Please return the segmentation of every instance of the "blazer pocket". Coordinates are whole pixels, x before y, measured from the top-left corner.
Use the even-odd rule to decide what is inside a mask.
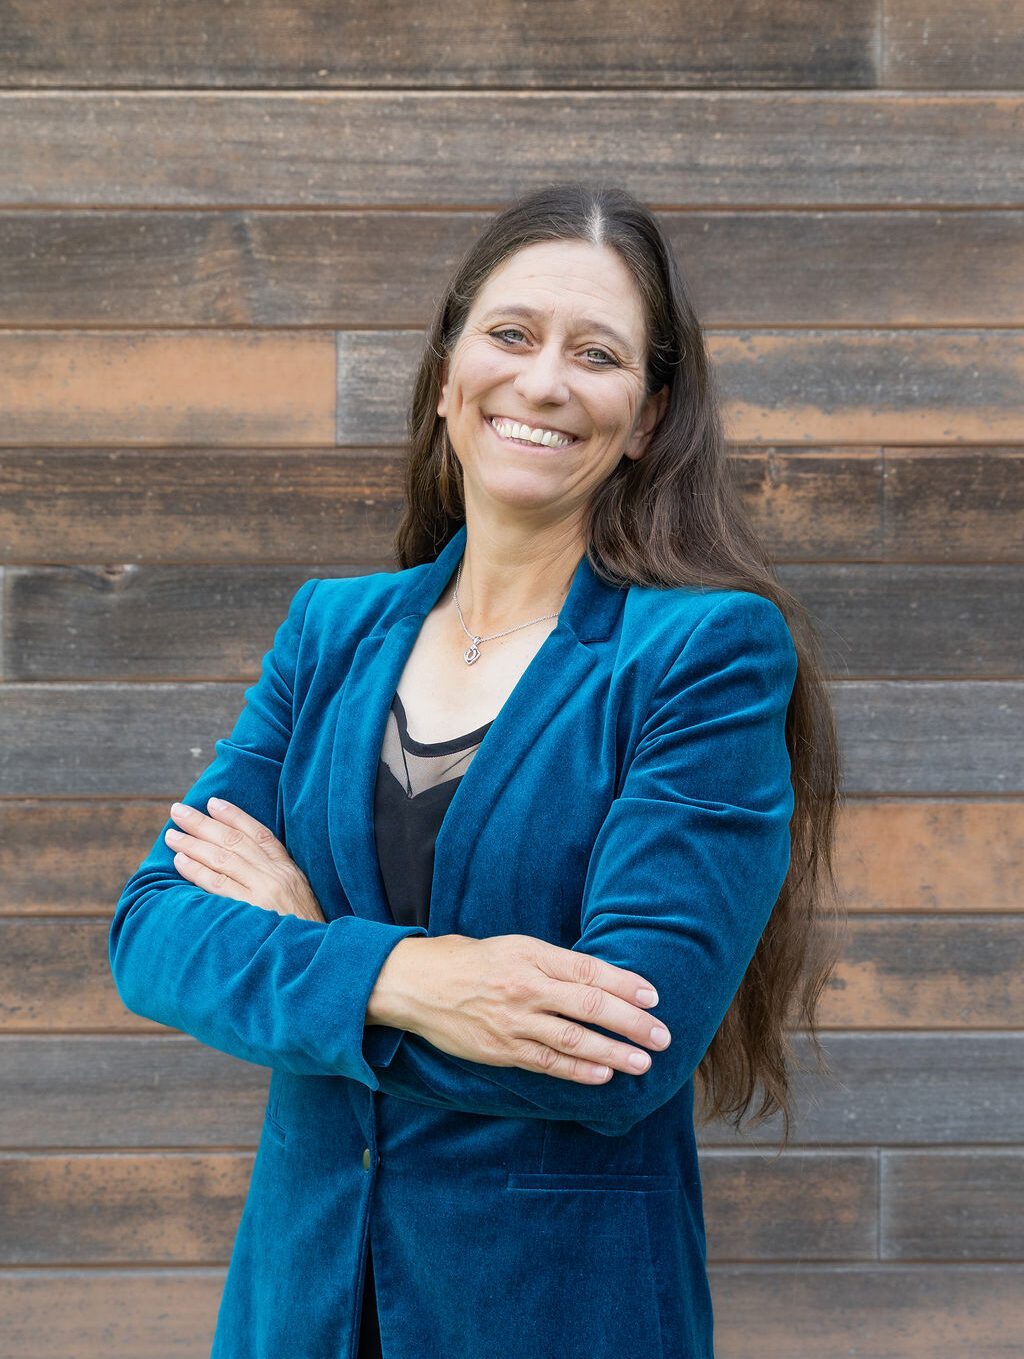
[[[676,1177],[666,1174],[553,1173],[555,1174],[510,1172],[507,1176],[506,1188],[510,1190],[578,1191],[598,1191],[603,1192],[621,1190],[637,1192],[652,1192],[673,1190],[677,1185]]]
[[[269,1139],[282,1147],[287,1143],[287,1130],[275,1117],[269,1106],[265,1109],[264,1124],[264,1129]]]

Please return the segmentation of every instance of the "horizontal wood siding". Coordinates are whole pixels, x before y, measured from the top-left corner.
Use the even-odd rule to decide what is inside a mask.
[[[837,971],[821,1002],[826,1075],[798,1033],[797,1116],[781,1156],[777,1119],[741,1135],[719,1123],[699,1133],[719,1359],[1016,1359],[1024,1324],[1024,442],[1024,26],[1013,0],[736,0],[733,4],[494,0],[488,5],[191,0],[145,6],[123,0],[0,2],[0,1347],[5,1359],[199,1359],[206,1354],[265,1106],[268,1073],[128,1013],[110,979],[106,930],[121,888],[234,721],[294,592],[305,579],[389,570],[402,501],[406,395],[437,294],[492,210],[522,189],[562,177],[621,183],[660,210],[707,333],[725,404],[730,472],[783,581],[817,622],[840,722],[846,794],[836,850],[845,921]]]

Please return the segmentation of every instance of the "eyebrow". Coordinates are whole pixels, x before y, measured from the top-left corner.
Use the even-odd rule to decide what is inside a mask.
[[[636,353],[633,344],[619,332],[606,324],[591,318],[583,317],[575,326],[576,331],[604,337],[617,347],[631,355]],[[489,310],[481,319],[485,322],[498,317],[531,321],[535,321],[541,313],[535,309],[518,304],[503,306],[497,306]]]

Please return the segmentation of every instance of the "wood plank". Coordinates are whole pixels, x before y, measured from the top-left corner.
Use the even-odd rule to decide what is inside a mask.
[[[150,680],[252,679],[258,675],[261,660],[297,586],[312,576],[361,575],[360,567],[324,566],[108,567],[7,567],[4,578],[4,677],[8,680],[119,679]],[[782,566],[780,579],[809,609],[821,632],[831,673],[844,677],[913,678],[1003,677],[1024,675],[1024,638],[1016,620],[1024,614],[1024,577],[1017,566],[823,565]]]
[[[312,332],[89,333],[0,331],[0,405],[6,414],[0,442],[7,444],[180,443],[229,444],[242,441],[259,446],[324,444],[333,441],[335,358],[333,337]]]
[[[880,1241],[882,1258],[894,1260],[1020,1260],[1024,1255],[1024,1150],[994,1151],[974,1148],[954,1151],[882,1152],[882,1221]]]
[[[783,584],[808,608],[820,631],[829,668],[835,677],[929,678],[1024,676],[1024,635],[1018,621],[1024,614],[1024,575],[1019,566],[824,565],[784,565],[779,572]],[[14,639],[25,625],[17,603],[19,582],[17,572],[10,567],[8,674],[15,679],[18,655]],[[56,618],[50,620],[50,637],[58,625]]]
[[[812,1147],[988,1144],[1014,1147],[1024,1141],[1024,1033],[825,1033],[822,1044],[832,1072],[831,1078],[817,1072],[808,1044],[799,1039],[796,1051],[809,1065],[795,1075],[796,1115],[791,1128],[792,1144]],[[778,1120],[772,1119],[740,1136],[720,1122],[706,1126],[700,1135],[704,1146],[777,1145],[781,1134]]]
[[[804,443],[829,444],[1009,442],[1024,438],[1024,336],[1018,330],[901,331],[827,330],[713,332],[707,337],[724,399],[724,415],[729,438],[737,443]],[[403,438],[405,410],[422,341],[416,332],[352,330],[338,334],[337,443],[357,445],[397,442]],[[395,386],[380,384],[382,370],[396,374]]]
[[[667,7],[658,0],[636,0],[627,14],[587,0],[553,0],[525,9],[515,0],[499,0],[469,16],[458,0],[411,7],[400,0],[347,0],[346,5],[303,4],[284,10],[272,0],[248,0],[240,6],[193,0],[146,15],[126,0],[83,0],[72,9],[67,0],[50,1],[17,10],[13,34],[0,47],[0,84],[13,86],[310,88],[396,86],[499,88],[651,86],[864,86],[877,84],[877,21],[874,0],[851,0],[842,12],[822,11],[814,0],[777,0],[769,11],[756,0],[739,0],[724,11],[687,0]]]
[[[244,685],[229,683],[8,683],[0,686],[0,797],[177,797],[185,791],[213,758],[215,741],[230,731],[244,704]],[[849,680],[833,686],[845,763],[844,787],[849,794],[1014,793],[1024,791],[1024,754],[1017,739],[1024,705],[1024,681],[873,681]]]
[[[328,326],[333,328],[426,327],[433,303],[461,255],[482,227],[487,215],[475,212],[107,211],[0,211],[0,325],[106,327]],[[661,214],[706,326],[1010,326],[1024,324],[1024,213],[1009,211],[690,211]],[[173,278],[173,286],[153,287],[160,278]]]
[[[934,89],[939,90],[1020,88],[1024,59],[1024,28],[1017,0],[979,0],[965,8],[953,0],[887,0],[884,8],[882,84],[902,89]]]
[[[97,915],[111,912],[127,879],[147,853],[167,819],[169,802],[165,799],[155,802],[84,801],[0,801],[0,915]]]
[[[1024,915],[1001,917],[924,918],[920,916],[852,919],[844,932],[842,958],[822,1007],[823,1027],[845,1029],[895,1028],[900,1029],[1011,1029],[1021,1026],[1024,1013]]]
[[[208,1359],[225,1271],[209,1268],[188,1270],[16,1270],[0,1272],[0,1315],[4,1316],[5,1340],[11,1359],[169,1359]]]
[[[911,560],[926,542],[937,560],[962,559],[968,542],[979,560],[1020,560],[1024,551],[1024,461],[1021,449],[947,451],[943,473],[938,480],[929,475],[936,468],[933,450],[889,448],[885,454],[885,500],[887,535],[900,544],[901,555]],[[991,546],[985,551],[985,534]]]
[[[195,1148],[208,1146],[256,1148],[266,1104],[270,1070],[217,1053],[186,1036],[169,1033],[165,1036],[8,1036],[0,1040],[0,1147],[15,1149],[113,1147]]]
[[[386,563],[390,558],[401,506],[402,462],[396,450],[353,453],[335,449],[285,450],[195,449],[0,450],[0,552],[6,561],[79,564],[154,563]]]
[[[878,206],[933,207],[1022,206],[1018,140],[1023,99],[1018,95],[920,95],[666,90],[580,93],[411,92],[293,93],[12,93],[0,95],[0,142],[8,152],[0,172],[0,205],[24,207],[150,207],[251,206],[256,172],[261,206],[372,207],[446,205],[492,207],[529,188],[565,178],[621,183],[644,201],[661,206]]]
[[[1020,910],[1024,859],[1024,801],[855,800],[845,805],[840,817],[837,864],[843,898],[850,911],[996,912]]]
[[[911,1266],[808,1265],[801,1267],[720,1266],[712,1270],[712,1291],[716,1314],[715,1352],[719,1359],[749,1359],[755,1351],[758,1359],[936,1359],[940,1356],[968,1355],[973,1359],[1017,1359],[1020,1337],[1020,1298],[1024,1283],[1024,1268],[1017,1266],[915,1268]]]

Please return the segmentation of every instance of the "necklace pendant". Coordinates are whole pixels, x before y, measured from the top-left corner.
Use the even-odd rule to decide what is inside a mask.
[[[467,665],[472,665],[479,659],[480,651],[475,639],[464,653],[464,660]]]

